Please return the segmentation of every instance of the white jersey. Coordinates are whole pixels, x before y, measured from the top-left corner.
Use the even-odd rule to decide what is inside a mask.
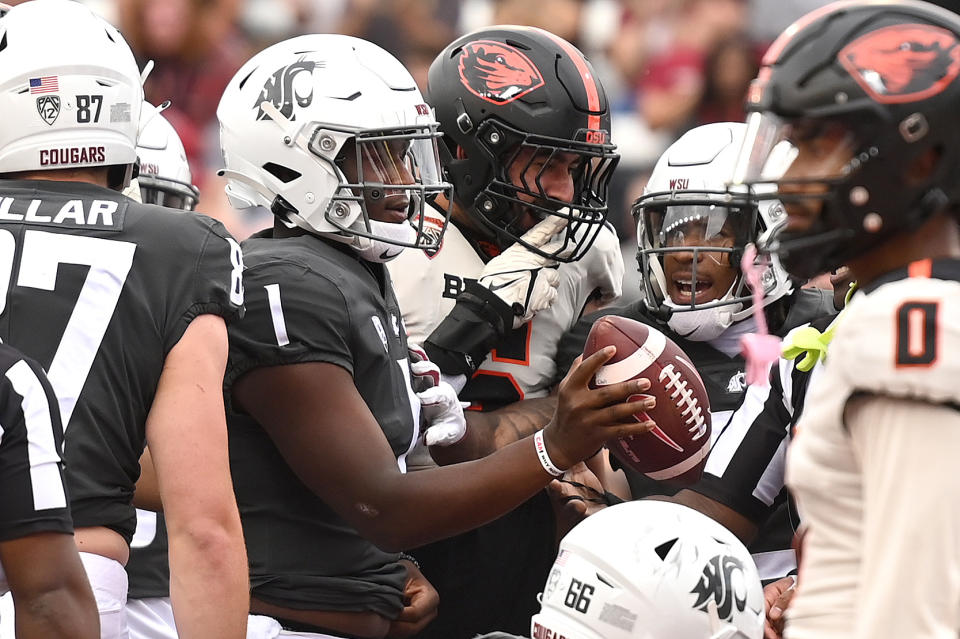
[[[550,308],[539,313],[526,325],[513,331],[498,348],[490,353],[461,393],[461,399],[472,402],[475,409],[494,408],[526,398],[546,396],[555,379],[556,369],[554,358],[561,335],[575,324],[592,291],[600,288],[603,304],[619,297],[624,269],[616,232],[606,224],[587,255],[581,261],[559,264],[560,279],[557,298]],[[450,312],[469,279],[476,280],[485,264],[456,226],[450,223],[439,252],[431,257],[422,251],[406,250],[388,265],[402,313],[409,342],[421,344]]]
[[[852,300],[840,322],[821,374],[812,381],[788,456],[787,479],[808,530],[804,541],[797,596],[788,611],[787,639],[957,638],[960,627],[960,477],[955,464],[960,444],[960,361],[954,355],[960,351],[960,261],[924,261],[885,277]]]

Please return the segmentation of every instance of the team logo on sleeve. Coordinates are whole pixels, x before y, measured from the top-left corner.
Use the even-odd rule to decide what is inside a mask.
[[[465,87],[473,94],[488,101],[500,104],[508,103],[544,85],[543,76],[533,63],[519,50],[503,43],[487,40],[477,40],[464,45],[461,50],[458,67],[461,80]]]
[[[747,601],[747,582],[743,564],[738,558],[728,555],[716,555],[705,564],[700,580],[691,592],[698,597],[692,607],[699,610],[707,611],[708,603],[713,600],[717,607],[717,614],[721,620],[731,620],[734,610],[741,612],[745,610]]]
[[[286,119],[295,120],[294,105],[304,108],[312,103],[313,96],[312,73],[315,68],[321,67],[323,63],[305,60],[300,60],[292,64],[281,68],[274,72],[265,84],[253,107],[258,108],[257,120],[263,120],[268,117],[260,105],[264,102],[270,102]]]
[[[881,28],[861,36],[843,48],[838,55],[838,60],[870,97],[879,103],[900,103],[920,100],[938,94],[960,74],[960,43],[952,31],[931,25],[919,24],[902,24]]]
[[[53,125],[57,119],[60,112],[61,102],[60,97],[56,95],[45,95],[36,98],[36,104],[39,115],[48,125]]]

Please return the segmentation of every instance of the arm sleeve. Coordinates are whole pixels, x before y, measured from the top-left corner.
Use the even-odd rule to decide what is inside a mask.
[[[960,474],[956,470],[956,451],[960,450],[960,414],[956,407],[873,395],[858,395],[848,402],[845,419],[861,467],[864,505],[863,536],[855,638],[902,637],[918,639],[955,637],[960,626],[960,507]]]

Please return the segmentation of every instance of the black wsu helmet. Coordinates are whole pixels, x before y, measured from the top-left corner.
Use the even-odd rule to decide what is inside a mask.
[[[435,111],[451,155],[447,167],[457,202],[489,231],[489,239],[501,248],[518,241],[529,225],[529,212],[538,219],[552,214],[570,219],[559,249],[550,255],[524,243],[530,250],[565,262],[580,259],[591,245],[606,216],[608,183],[619,157],[610,141],[610,110],[606,95],[589,62],[572,44],[544,30],[518,26],[494,26],[465,35],[448,46],[431,64],[425,98]],[[572,160],[573,198],[566,202],[546,196],[540,178],[552,162]],[[539,169],[535,178],[513,183],[508,175],[528,175],[531,167]]]
[[[960,201],[960,81],[960,16],[919,0],[858,0],[833,3],[807,15],[785,31],[766,53],[760,73],[748,93],[748,131],[733,183],[776,185],[776,189],[761,189],[787,204],[812,197],[823,202],[818,219],[808,230],[779,233],[769,247],[779,253],[783,266],[794,276],[806,278],[834,268],[870,250],[897,233],[912,230],[936,212]],[[830,134],[842,149],[831,174],[791,179],[790,166],[797,157],[796,141],[819,139]],[[913,161],[933,151],[938,160],[929,175],[921,179],[907,177]]]

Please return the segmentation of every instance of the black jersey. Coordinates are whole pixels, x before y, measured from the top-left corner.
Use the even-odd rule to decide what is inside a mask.
[[[169,597],[169,582],[168,537],[163,514],[145,510],[137,509],[137,525],[130,549],[130,557],[125,567],[128,575],[128,598],[133,599]]]
[[[45,369],[59,401],[65,436],[66,477],[74,523],[78,526],[108,526],[130,540],[136,524],[131,500],[145,441],[145,423],[166,358],[196,315],[211,313],[230,319],[242,309],[242,261],[239,246],[218,222],[202,216],[137,203],[111,190],[86,183],[41,181],[5,181],[0,184],[0,271],[4,288],[0,301],[0,338],[37,360]]]
[[[793,528],[781,474],[780,485],[765,504],[750,494],[767,468],[779,464],[783,454],[780,444],[789,428],[789,418],[778,425],[773,422],[781,416],[768,412],[765,424],[749,429],[748,437],[738,428],[736,432],[726,433],[729,427],[743,419],[741,405],[745,399],[744,360],[740,354],[729,356],[716,350],[709,343],[686,340],[672,332],[666,325],[649,316],[642,301],[626,307],[605,309],[584,319],[562,338],[558,359],[558,368],[565,373],[576,356],[581,354],[590,326],[602,315],[617,314],[655,326],[673,340],[688,354],[700,373],[710,399],[714,442],[702,480],[690,488],[728,506],[757,524],[760,529],[750,548],[765,581],[784,576],[792,569],[793,554],[790,550]],[[781,321],[771,325],[771,331],[781,337],[791,330],[816,319],[835,315],[831,292],[816,289],[800,289],[781,302],[786,311]],[[673,495],[679,490],[679,486],[653,480],[628,468],[624,468],[634,498],[656,495]],[[744,452],[736,454],[737,464],[727,472],[727,464],[714,457],[718,447],[731,444]]]
[[[0,500],[0,542],[39,532],[54,532],[71,533],[73,529],[64,486],[61,457],[63,434],[55,395],[38,363],[24,357],[10,346],[0,343],[0,486],[3,496]]]
[[[350,249],[307,235],[274,239],[269,230],[243,242],[247,313],[243,320],[230,327],[230,354],[225,387],[229,405],[232,382],[255,367],[314,362],[332,363],[350,372],[359,392],[382,429],[402,469],[417,436],[419,401],[410,388],[407,345],[399,308],[385,267],[360,260]],[[232,407],[228,414],[232,474],[247,546],[253,595],[275,605],[323,610],[370,611],[394,618],[402,606],[402,592],[406,574],[395,553],[386,553],[367,540],[297,478],[261,425]]]

